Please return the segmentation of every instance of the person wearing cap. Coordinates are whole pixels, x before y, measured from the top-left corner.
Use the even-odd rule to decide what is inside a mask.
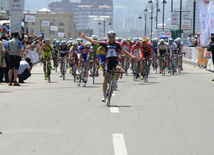
[[[32,63],[30,58],[26,58],[26,60],[24,60],[20,61],[20,66],[18,72],[19,83],[24,83],[24,80],[26,80],[31,76],[31,72],[33,65],[33,63]]]
[[[187,41],[188,47],[193,47],[194,46],[193,42],[194,38],[193,38],[191,33],[190,32],[188,39],[187,37]]]
[[[196,34],[197,38],[197,46],[200,47],[201,45],[201,37],[199,32]]]

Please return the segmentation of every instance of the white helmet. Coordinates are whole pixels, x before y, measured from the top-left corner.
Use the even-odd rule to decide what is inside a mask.
[[[164,39],[160,39],[159,43],[160,41],[160,43],[164,43]]]
[[[85,47],[91,47],[91,44],[88,40],[85,44]]]
[[[93,35],[92,38],[94,40],[98,40],[98,37],[95,35]]]
[[[74,46],[78,46],[78,42],[76,41],[74,41],[72,45]]]
[[[122,41],[123,43],[127,43],[127,39],[125,37]]]

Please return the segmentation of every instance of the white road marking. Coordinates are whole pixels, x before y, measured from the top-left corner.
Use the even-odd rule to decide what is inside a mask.
[[[115,134],[111,135],[113,136],[113,141],[114,151],[114,155],[128,155],[127,152],[127,151],[124,138],[123,134]]]
[[[117,107],[110,107],[110,112],[113,113],[119,113],[119,108]]]
[[[207,81],[209,82],[213,84],[214,84],[214,82],[212,81]]]
[[[112,95],[113,96],[115,96],[116,95],[114,91]]]

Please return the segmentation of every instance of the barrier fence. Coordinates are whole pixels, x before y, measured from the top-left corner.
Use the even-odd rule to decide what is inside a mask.
[[[213,65],[211,57],[212,57],[212,53],[210,53],[211,58],[206,58],[207,55],[205,54],[208,52],[206,48],[198,47],[200,48],[192,47],[185,47],[185,50],[186,54],[183,59],[185,63],[190,64],[196,66],[198,66],[202,68],[205,68],[210,71],[214,71]]]

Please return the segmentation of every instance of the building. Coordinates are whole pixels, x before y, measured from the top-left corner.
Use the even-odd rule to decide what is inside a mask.
[[[24,15],[28,15],[35,16],[35,22],[28,22],[27,25],[28,29],[28,33],[34,33],[35,35],[39,35],[39,33],[44,33],[44,38],[56,39],[63,40],[67,40],[70,38],[75,36],[73,17],[73,13],[69,12],[64,14],[60,14],[56,12],[54,13],[49,10],[44,8],[45,9],[38,10],[37,12],[33,12],[27,11],[29,12],[24,12]],[[51,26],[54,26],[58,28],[55,30],[51,30]],[[43,23],[45,22],[46,24]]]
[[[113,19],[113,0],[81,0],[81,2],[79,3],[73,3],[68,0],[63,0],[60,2],[53,2],[49,4],[49,6],[50,10],[54,12],[58,11],[59,13],[72,12],[73,12],[74,16],[74,19],[75,29],[78,30],[88,29],[92,28],[90,23],[96,19],[103,18],[108,22],[112,23]],[[96,23],[100,23],[98,19]],[[107,33],[107,32],[108,31],[104,32]]]
[[[9,10],[9,0],[0,0],[0,7],[1,5],[0,9],[3,10]]]

